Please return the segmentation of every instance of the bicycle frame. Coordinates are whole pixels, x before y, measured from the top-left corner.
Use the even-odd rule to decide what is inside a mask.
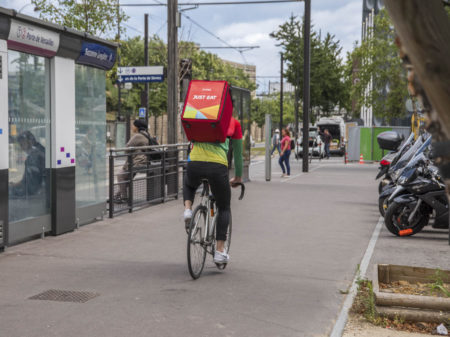
[[[206,220],[206,229],[203,235],[203,246],[210,255],[214,253],[214,249],[213,245],[214,241],[214,225],[216,221],[218,213],[216,204],[213,196],[210,192],[209,182],[205,181],[203,183],[203,190],[201,196],[202,200],[201,200],[200,204],[206,207],[207,211]],[[209,246],[211,246],[211,251],[206,249]]]

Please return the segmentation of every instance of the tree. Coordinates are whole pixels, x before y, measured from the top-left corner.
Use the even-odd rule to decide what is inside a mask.
[[[117,9],[118,0],[83,0],[79,2],[75,0],[31,0],[32,4],[39,8],[40,18],[54,23],[81,31],[97,36],[106,37],[117,33],[118,18],[120,22],[126,21],[128,18],[123,11]]]
[[[449,90],[450,86],[450,44],[450,24],[449,15],[446,15],[441,1],[403,0],[386,0],[385,5],[392,18],[399,37],[399,45],[401,49],[401,55],[404,60],[411,63],[409,67],[413,68],[408,76],[411,93],[420,97],[426,109],[429,121],[426,126],[433,136],[435,161],[447,186],[447,195],[450,201],[450,154],[449,150],[450,134],[450,113],[448,108],[450,104]]]
[[[356,104],[356,111],[360,111],[363,106],[373,109],[374,116],[382,118],[388,121],[392,118],[404,116],[405,112],[405,101],[407,97],[406,80],[405,72],[397,56],[397,48],[394,42],[394,33],[392,23],[386,11],[382,10],[374,17],[374,27],[368,27],[367,36],[362,42],[360,46],[356,46],[352,53],[348,55],[346,75],[351,78],[347,78],[347,83],[352,81],[350,97]],[[357,81],[353,81],[353,72],[351,69],[356,65],[358,69],[357,74]]]
[[[311,66],[310,93],[311,107],[317,107],[323,112],[327,114],[331,113],[336,106],[342,106],[346,102],[341,99],[346,93],[347,88],[344,84],[343,79],[344,69],[340,55],[341,51],[339,41],[335,41],[335,37],[327,33],[324,37],[312,29],[310,41],[311,45]],[[295,16],[291,16],[290,20],[279,26],[278,30],[269,35],[280,43],[278,44],[283,47],[284,58],[288,64],[285,73],[288,82],[296,86],[301,98],[303,83],[303,24]]]
[[[265,115],[269,113],[272,117],[272,125],[279,125],[280,113],[280,93],[275,94],[269,94],[268,96],[261,98],[256,98],[252,100],[251,109],[251,115],[252,121],[255,121],[259,127],[263,126],[265,122]],[[283,122],[286,124],[295,123],[294,94],[294,93],[287,95],[285,93],[283,100]]]

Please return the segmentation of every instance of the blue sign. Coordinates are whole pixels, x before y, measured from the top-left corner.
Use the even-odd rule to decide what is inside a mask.
[[[110,70],[113,66],[115,62],[116,58],[116,51],[106,46],[94,43],[84,42],[83,41],[81,50],[80,55],[75,63],[82,64],[92,66],[105,70]]]
[[[164,75],[119,75],[117,81],[120,83],[131,82],[135,83],[144,82],[163,82],[164,80]]]
[[[146,116],[146,109],[145,107],[141,107],[140,109],[139,107],[139,117],[141,118],[145,118]]]

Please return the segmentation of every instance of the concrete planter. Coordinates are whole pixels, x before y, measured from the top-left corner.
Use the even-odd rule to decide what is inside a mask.
[[[412,295],[384,292],[380,291],[379,283],[383,283],[387,284],[397,281],[407,281],[410,283],[431,283],[437,269],[381,264],[375,266],[375,279],[373,283],[373,289],[376,300],[376,308],[378,313],[392,319],[398,318],[414,322],[428,322],[435,323],[450,322],[450,298],[419,295]],[[444,283],[450,284],[450,271],[445,270],[441,270]]]

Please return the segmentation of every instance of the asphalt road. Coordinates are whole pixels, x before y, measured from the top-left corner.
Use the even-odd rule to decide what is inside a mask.
[[[302,174],[300,162],[292,162],[292,178],[282,179],[274,158],[272,182],[264,180],[264,163],[255,160],[251,168],[252,182],[247,184],[247,193],[244,201],[237,201],[238,191],[233,191],[233,233],[230,264],[224,272],[217,270],[209,256],[202,277],[194,282],[189,276],[186,260],[186,236],[181,219],[181,201],[172,202],[82,227],[74,233],[32,241],[10,248],[0,256],[0,336],[15,337],[70,336],[181,336],[185,337],[226,336],[250,337],[301,336],[325,336],[329,334],[345,297],[341,292],[350,285],[378,219],[375,165],[344,165],[340,157],[311,164],[311,173]],[[50,289],[87,291],[100,294],[86,303],[74,303],[33,300],[27,298]]]

